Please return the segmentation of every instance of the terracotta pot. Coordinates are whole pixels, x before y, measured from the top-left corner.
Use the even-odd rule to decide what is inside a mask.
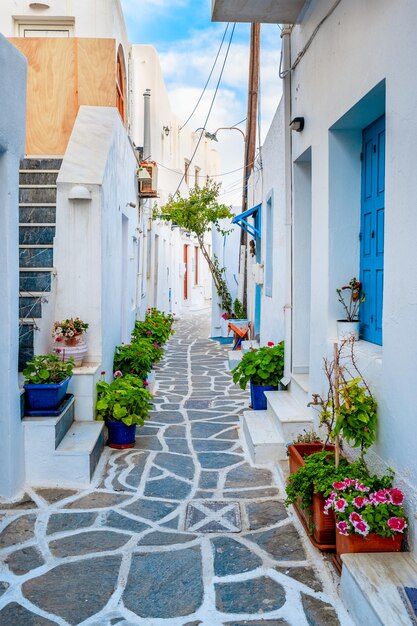
[[[336,532],[336,550],[338,555],[346,553],[391,552],[397,552],[401,551],[403,536],[401,533],[397,533],[392,537],[382,537],[374,533],[371,533],[365,537],[357,535],[342,535],[338,532]]]
[[[336,531],[334,513],[329,511],[328,515],[324,515],[324,508],[325,500],[323,496],[319,494],[313,494],[313,500],[311,506],[307,508],[301,507],[301,500],[295,505],[296,511],[308,532],[313,537],[315,546],[327,550],[334,549],[335,543],[335,535]],[[313,443],[309,444],[291,444],[288,449],[289,454],[290,474],[295,473],[299,469],[305,465],[304,458],[309,455],[323,450],[323,444],[319,443]],[[334,452],[334,446],[327,444],[324,449],[330,452]]]
[[[73,357],[75,362],[75,367],[80,367],[88,351],[87,343],[84,340],[83,334],[80,333],[71,338],[64,338],[57,347],[61,350],[60,356],[65,363],[71,357]]]
[[[82,338],[82,333],[77,333],[72,337],[63,337],[62,344],[62,345],[72,347],[77,346]]]

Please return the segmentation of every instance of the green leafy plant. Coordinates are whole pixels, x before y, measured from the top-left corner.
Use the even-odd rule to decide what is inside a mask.
[[[132,333],[132,343],[136,342],[139,338],[144,338],[152,341],[156,348],[159,348],[168,341],[169,337],[175,332],[172,328],[174,320],[173,315],[164,313],[155,308],[149,308],[143,321],[136,321],[134,329]],[[155,354],[162,356],[162,351]]]
[[[155,349],[152,342],[147,339],[139,338],[133,343],[116,347],[114,357],[113,370],[122,372],[123,375],[133,374],[145,379],[148,373],[151,369],[154,361]]]
[[[218,202],[220,185],[211,181],[203,187],[195,187],[189,191],[188,197],[183,198],[179,191],[174,195],[170,197],[167,203],[161,207],[154,207],[154,218],[171,222],[191,233],[197,238],[201,251],[208,265],[218,294],[222,302],[222,307],[227,313],[231,313],[232,300],[224,276],[225,269],[220,267],[218,260],[215,256],[211,257],[205,235],[213,229],[225,236],[229,231],[223,229],[220,223],[222,219],[230,219],[234,216],[229,207]]]
[[[151,401],[152,397],[150,393],[144,388],[142,380],[137,376],[130,375],[123,377],[117,377],[110,384],[101,379],[97,384],[97,394],[96,413],[97,419],[107,421],[121,421],[128,426],[136,424],[142,426],[149,415],[149,412],[152,407]]]
[[[234,301],[233,306],[234,313],[237,319],[246,319],[246,313],[242,303],[241,303],[239,299],[236,298]]]
[[[295,440],[293,442],[294,444],[301,443],[305,444],[318,443],[323,443],[323,441],[320,435],[315,432],[314,430],[308,431],[304,430],[302,434],[299,434]]]
[[[26,363],[26,368],[22,371],[25,378],[25,384],[55,384],[61,382],[73,374],[74,360],[72,357],[64,363],[59,356],[59,349],[56,354],[40,355],[34,356],[32,360]]]
[[[357,480],[346,478],[333,484],[333,490],[328,497],[324,506],[325,514],[332,508],[336,517],[336,526],[339,533],[343,535],[357,535],[365,537],[370,533],[374,533],[382,537],[392,537],[396,534],[403,533],[407,526],[407,518],[402,505],[404,501],[404,493],[399,489],[383,486],[375,488],[375,483],[365,480],[363,484]]]
[[[386,488],[392,485],[392,472],[380,479],[376,476],[370,476],[366,467],[361,459],[353,463],[341,456],[339,466],[335,466],[335,454],[328,451],[321,451],[304,457],[305,465],[295,473],[289,476],[286,488],[287,498],[286,505],[297,503],[301,499],[301,506],[308,509],[312,502],[313,493],[319,493],[326,497],[332,492],[334,483],[344,480],[347,476],[351,479],[358,479],[365,482],[374,489]]]
[[[247,385],[249,381],[256,385],[278,385],[283,375],[284,369],[284,341],[276,345],[266,346],[258,349],[254,349],[244,354],[240,362],[232,371],[233,380],[235,384],[239,384],[241,389],[246,389]]]

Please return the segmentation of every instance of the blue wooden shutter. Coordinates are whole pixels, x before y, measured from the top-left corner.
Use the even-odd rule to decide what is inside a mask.
[[[360,310],[361,334],[363,339],[376,344],[382,345],[382,319],[383,297],[384,259],[384,214],[385,166],[385,115],[363,130],[362,163],[362,191],[361,214],[361,244],[360,257],[361,265],[360,274],[366,299]]]

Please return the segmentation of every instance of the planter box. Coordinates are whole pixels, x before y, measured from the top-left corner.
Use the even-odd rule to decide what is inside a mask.
[[[336,531],[334,513],[330,510],[327,516],[324,513],[324,508],[325,500],[321,494],[313,494],[313,500],[310,508],[303,508],[300,501],[294,505],[296,511],[313,544],[322,550],[328,551],[334,550],[336,543]],[[293,444],[288,447],[289,457],[290,473],[292,474],[305,465],[304,458],[309,455],[323,450],[323,445],[319,443],[314,443],[310,444]],[[334,445],[326,445],[324,449],[330,452],[334,452]]]
[[[107,421],[106,425],[108,429],[108,439],[107,444],[111,447],[117,449],[133,448],[135,446],[136,428],[136,424],[128,426],[121,421]]]
[[[251,381],[250,384],[251,404],[253,410],[267,410],[267,400],[264,392],[267,391],[277,390],[279,386],[270,385],[266,386],[260,385],[254,385]]]
[[[24,385],[27,407],[31,411],[41,411],[44,416],[46,411],[55,411],[62,402],[67,392],[68,385],[71,377],[67,377],[66,379],[56,384],[30,384]]]
[[[363,537],[356,535],[341,535],[338,531],[336,534],[336,551],[338,555],[349,553],[393,552],[400,552],[402,546],[403,536],[400,532],[391,537],[382,537],[374,533],[371,533],[365,537]]]

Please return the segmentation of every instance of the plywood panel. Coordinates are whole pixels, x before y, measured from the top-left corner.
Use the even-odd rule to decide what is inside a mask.
[[[80,105],[101,106],[116,106],[116,60],[115,41],[111,39],[11,38],[11,42],[28,58],[27,132],[26,153],[30,155],[64,155]]]
[[[12,38],[12,42],[28,58],[27,127],[26,153],[36,155],[63,155],[76,118],[77,106],[76,97],[74,40],[57,38]]]
[[[114,39],[78,39],[78,91],[79,105],[102,106],[116,106],[116,52]]]

